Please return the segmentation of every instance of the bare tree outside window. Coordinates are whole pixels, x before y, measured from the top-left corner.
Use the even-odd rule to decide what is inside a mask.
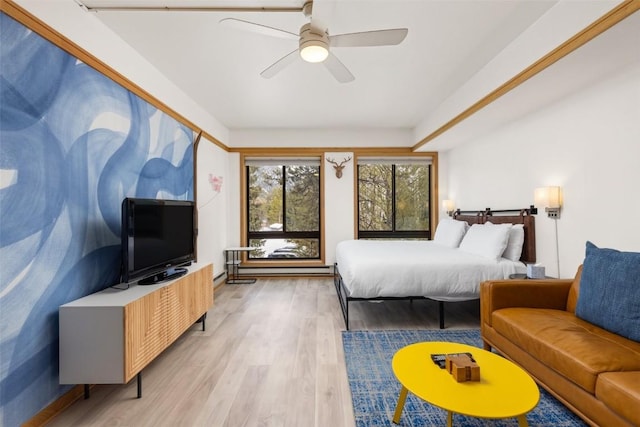
[[[359,238],[397,238],[426,239],[430,238],[430,180],[431,168],[429,164],[421,163],[412,164],[374,163],[368,164],[364,163],[358,165],[358,222]]]

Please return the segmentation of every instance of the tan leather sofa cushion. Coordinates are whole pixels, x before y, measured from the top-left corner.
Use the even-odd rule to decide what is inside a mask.
[[[635,371],[631,372],[612,372],[599,375],[596,385],[596,397],[610,408],[630,421],[634,425],[640,426],[640,371]]]
[[[570,289],[567,300],[566,310],[571,313],[575,313],[575,311],[579,294],[580,283],[583,265],[580,265]]]
[[[599,374],[604,372],[627,371],[640,371],[640,344],[606,331],[580,319],[571,313],[562,310],[522,308],[503,308],[492,313],[493,328],[507,338],[555,371],[566,377],[590,393],[595,394],[596,381]]]

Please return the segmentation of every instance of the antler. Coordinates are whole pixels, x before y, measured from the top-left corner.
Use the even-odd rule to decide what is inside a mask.
[[[326,160],[330,163],[331,163],[336,167],[343,167],[344,164],[352,159],[351,155],[350,157],[346,158],[339,164],[334,160],[330,158],[327,157]]]

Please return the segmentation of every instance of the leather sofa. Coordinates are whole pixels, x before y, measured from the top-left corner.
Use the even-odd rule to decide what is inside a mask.
[[[607,427],[620,426],[640,426],[640,343],[604,329],[582,319],[575,314],[577,301],[579,296],[582,266],[574,280],[512,280],[488,281],[481,284],[481,332],[485,350],[493,349],[522,367],[543,387],[590,425]]]

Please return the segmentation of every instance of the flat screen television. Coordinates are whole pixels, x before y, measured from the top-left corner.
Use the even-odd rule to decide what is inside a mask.
[[[190,264],[195,258],[195,207],[193,201],[168,200],[133,198],[125,198],[122,203],[122,235],[121,239],[122,257],[122,283],[129,283],[137,281],[140,284],[152,284],[186,273],[186,269],[177,267]]]

